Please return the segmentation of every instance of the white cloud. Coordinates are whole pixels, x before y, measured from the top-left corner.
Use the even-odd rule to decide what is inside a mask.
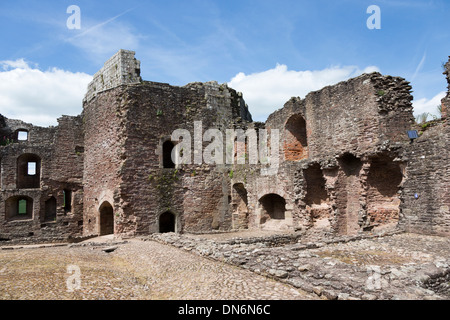
[[[26,63],[24,59],[19,59],[14,61],[10,60],[0,61],[0,65],[1,65],[3,70],[6,71],[8,70],[17,68],[22,69],[28,69],[30,68],[27,62]]]
[[[308,71],[296,71],[288,70],[287,65],[278,65],[274,68],[263,72],[246,75],[242,73],[237,74],[228,84],[232,88],[243,93],[254,120],[259,121],[265,121],[270,114],[281,107],[292,97],[299,97],[304,98],[309,92],[317,90],[329,85],[332,85],[364,73],[370,73],[380,70],[374,66],[369,66],[362,70],[355,66],[333,67],[322,70]]]
[[[438,114],[437,107],[441,104],[441,100],[446,96],[446,92],[442,91],[432,98],[431,99],[423,98],[416,100],[413,101],[414,112],[414,116],[416,117],[420,114],[427,113],[429,113],[433,115],[438,116]]]
[[[35,67],[30,67],[29,63],[21,59],[14,61],[0,61],[0,67],[5,71],[0,71],[0,113],[9,118],[14,119],[19,119],[37,125],[42,126],[57,125],[56,119],[62,115],[77,115],[81,113],[82,109],[82,100],[86,92],[88,83],[92,80],[92,76],[84,73],[74,73],[55,68],[46,71],[42,71]]]

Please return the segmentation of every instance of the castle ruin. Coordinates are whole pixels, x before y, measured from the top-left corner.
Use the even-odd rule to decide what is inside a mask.
[[[132,51],[120,50],[95,75],[84,98],[82,115],[76,116],[61,116],[56,127],[44,128],[0,116],[0,240],[30,242],[76,240],[99,235],[113,234],[119,237],[131,237],[161,232],[203,233],[250,229],[287,231],[307,230],[340,235],[354,235],[387,230],[398,230],[429,235],[450,236],[450,129],[446,110],[450,104],[450,93],[442,101],[442,118],[423,129],[414,122],[411,87],[405,79],[375,73],[366,74],[308,94],[304,99],[292,98],[280,109],[272,113],[265,123],[253,122],[242,95],[226,85],[213,82],[191,83],[181,87],[141,80],[139,63]],[[224,133],[230,129],[268,133],[269,148],[277,156],[277,174],[264,174],[265,164],[250,164],[248,141],[233,141],[233,163],[214,164],[203,162],[177,163],[171,155],[179,142],[172,139],[172,132],[181,129],[188,130],[193,138],[212,128]],[[192,158],[199,157],[198,150],[207,148],[210,142],[203,140],[198,149],[192,140]],[[279,133],[279,146],[276,150],[269,142],[275,131]],[[444,66],[450,91],[450,61]],[[406,133],[417,129],[419,137],[413,139]],[[240,150],[244,157],[243,161],[236,161]],[[196,124],[201,123],[203,131],[196,132]]]

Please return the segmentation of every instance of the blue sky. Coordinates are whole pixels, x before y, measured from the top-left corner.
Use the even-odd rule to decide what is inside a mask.
[[[447,87],[442,67],[450,54],[450,0],[385,1],[343,0],[288,1],[256,0],[227,1],[223,0],[114,1],[45,1],[18,0],[0,2],[0,113],[11,118],[17,118],[39,125],[57,124],[55,119],[63,114],[77,115],[82,111],[81,101],[87,84],[107,59],[120,49],[136,50],[136,58],[141,61],[141,76],[146,80],[182,85],[192,82],[217,80],[243,92],[255,120],[264,121],[270,113],[280,108],[292,96],[304,97],[307,93],[363,73],[374,71],[406,78],[413,86],[415,113],[434,112]],[[381,11],[381,29],[368,30],[366,21],[372,15],[366,12],[369,5],[377,5]],[[71,15],[66,12],[69,5],[78,5],[81,11],[81,29],[67,29],[67,20]]]

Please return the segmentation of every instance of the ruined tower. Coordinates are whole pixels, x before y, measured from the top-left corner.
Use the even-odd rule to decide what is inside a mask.
[[[182,87],[139,80],[139,63],[134,57],[134,52],[121,50],[97,73],[83,104],[83,113],[85,136],[84,188],[85,192],[84,211],[85,234],[104,234],[113,232],[124,235],[146,234],[163,230],[199,232],[217,229],[229,230],[231,223],[228,207],[228,186],[223,178],[228,175],[222,168],[199,163],[177,168],[170,157],[175,144],[170,137],[176,129],[188,129],[194,139],[194,122],[201,123],[204,129],[215,128],[232,128],[235,124],[251,121],[251,117],[241,95],[224,85],[219,85],[215,82],[201,83],[192,83]],[[98,84],[103,79],[109,84],[100,91]],[[117,67],[115,61],[119,61],[123,68]],[[119,79],[120,81],[109,81],[106,79]]]

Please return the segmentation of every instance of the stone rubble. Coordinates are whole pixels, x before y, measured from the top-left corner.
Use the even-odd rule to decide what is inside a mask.
[[[230,264],[280,281],[327,299],[402,300],[428,299],[433,300],[450,299],[449,281],[450,275],[450,239],[437,237],[402,233],[365,237],[343,237],[318,243],[311,242],[307,235],[292,234],[290,244],[283,235],[284,244],[277,244],[278,236],[270,236],[263,241],[259,238],[234,238],[223,241],[170,233],[155,234],[142,239],[153,240],[180,248],[214,260]]]

